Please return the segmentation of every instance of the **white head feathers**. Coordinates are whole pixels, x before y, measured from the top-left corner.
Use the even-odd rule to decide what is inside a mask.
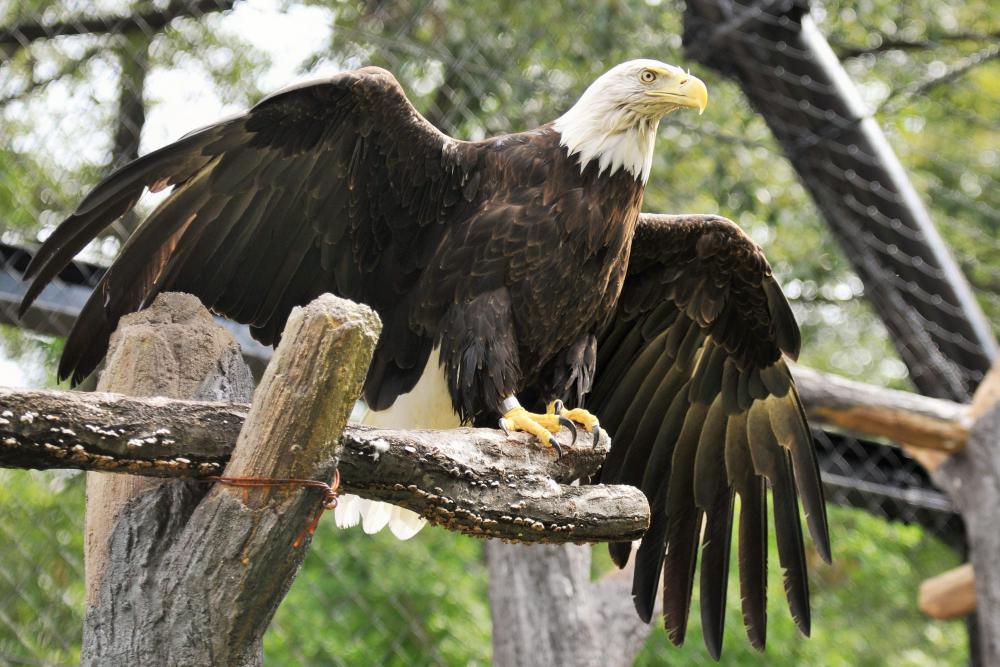
[[[651,168],[654,142],[660,118],[668,112],[681,107],[695,107],[702,110],[707,103],[707,91],[703,83],[680,68],[657,61],[644,59],[629,61],[618,65],[599,77],[584,93],[575,105],[555,121],[554,127],[561,135],[561,145],[567,147],[569,155],[578,155],[581,171],[593,160],[598,160],[599,174],[607,170],[610,176],[623,168],[645,183],[648,179]]]

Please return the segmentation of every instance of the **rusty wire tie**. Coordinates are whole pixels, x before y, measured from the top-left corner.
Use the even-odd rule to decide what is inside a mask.
[[[340,480],[339,467],[334,472],[334,477],[331,484],[318,480],[295,478],[239,477],[211,476],[202,478],[197,481],[218,483],[241,488],[259,488],[279,486],[285,486],[295,488],[320,488],[323,492],[323,501],[320,509],[306,526],[293,543],[293,548],[298,548],[307,534],[312,536],[324,511],[336,509],[338,502],[338,492]]]

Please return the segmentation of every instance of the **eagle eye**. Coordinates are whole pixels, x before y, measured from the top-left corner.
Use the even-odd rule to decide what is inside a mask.
[[[655,73],[649,69],[645,69],[640,72],[639,78],[642,82],[647,84],[651,83],[655,81],[657,77]]]

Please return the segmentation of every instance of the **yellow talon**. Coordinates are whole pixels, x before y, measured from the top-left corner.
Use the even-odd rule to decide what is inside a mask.
[[[558,433],[561,428],[558,418],[554,413],[544,414],[529,413],[525,408],[519,406],[509,411],[503,415],[502,424],[507,430],[525,431],[534,435],[543,442],[548,442],[550,433]]]
[[[529,412],[519,405],[506,411],[500,421],[500,426],[505,432],[514,431],[522,431],[530,433],[543,443],[556,449],[557,453],[561,458],[562,452],[561,447],[552,434],[559,432],[565,422],[561,423],[561,417],[553,413],[547,414],[537,414]]]
[[[565,409],[561,400],[555,400],[548,404],[547,409],[547,414],[556,414],[571,422],[582,425],[586,431],[592,434],[593,438],[593,444],[596,446],[600,436],[600,423],[598,418],[587,410],[581,408],[577,408],[569,410]]]

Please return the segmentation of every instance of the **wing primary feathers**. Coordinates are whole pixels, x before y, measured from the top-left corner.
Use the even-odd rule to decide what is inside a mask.
[[[671,443],[680,432],[687,407],[685,399],[678,395],[687,380],[683,373],[671,371],[664,376],[652,396],[647,399],[646,409],[634,431],[628,434],[630,447],[622,449],[624,458],[619,462],[619,456],[610,462],[609,472],[617,477],[620,483],[639,485],[644,481],[644,470],[650,467],[651,459],[650,452],[661,443]],[[663,450],[666,455],[672,452],[672,448]]]
[[[641,216],[618,309],[599,338],[597,374],[589,404],[612,434],[612,446],[601,480],[635,484],[641,477],[641,489],[651,501],[651,526],[637,553],[633,594],[643,619],[651,617],[656,586],[662,575],[664,621],[670,640],[679,645],[684,639],[700,542],[701,548],[700,594],[702,623],[708,652],[717,660],[722,649],[726,591],[736,499],[739,495],[738,559],[742,613],[749,641],[758,651],[765,647],[767,616],[768,512],[767,487],[772,487],[774,523],[786,595],[793,619],[804,635],[810,631],[807,572],[798,496],[817,549],[824,560],[830,557],[829,532],[820,474],[807,422],[782,354],[797,356],[801,340],[793,314],[758,246],[735,224],[717,216]],[[610,548],[617,564],[624,565],[630,556],[627,543]]]
[[[33,279],[23,298],[18,310],[19,318],[23,315],[48,283],[68,264],[71,259],[112,222],[132,208],[138,200],[142,190],[142,185],[132,191],[126,191],[103,208],[79,216],[75,214],[58,227],[34,256],[23,275],[24,280]]]
[[[628,563],[632,549],[632,542],[612,542],[608,544],[610,557],[614,563],[619,569],[623,569]]]
[[[803,542],[796,493],[792,475],[790,455],[776,440],[771,427],[767,402],[760,401],[753,404],[748,416],[747,429],[754,469],[771,483],[779,561],[784,571],[784,587],[794,621],[802,633],[808,637],[810,631],[810,613],[808,601],[808,585]]]
[[[748,638],[756,649],[763,650],[766,638],[766,600],[767,578],[767,521],[766,488],[764,478],[755,474],[749,450],[746,413],[742,412],[729,416],[726,431],[725,462],[728,476],[740,498],[739,533],[739,573],[743,618]]]
[[[211,157],[202,155],[201,150],[212,138],[225,134],[228,123],[220,123],[146,155],[118,169],[103,179],[80,204],[72,215],[56,228],[32,259],[23,276],[24,280],[33,280],[19,306],[19,317],[23,314],[48,282],[64,268],[72,258],[111,223],[133,208],[147,186],[156,190],[185,181],[210,161]]]
[[[670,476],[666,510],[668,524],[667,531],[667,551],[663,567],[664,589],[663,609],[665,626],[670,640],[678,646],[684,642],[694,580],[694,573],[703,513],[694,501],[693,478],[697,448],[708,408],[702,404],[693,404],[688,410],[681,433],[677,439]]]
[[[619,476],[624,483],[641,481],[640,486],[650,500],[651,523],[637,550],[633,588],[633,597],[639,616],[648,623],[652,616],[665,555],[667,534],[671,522],[667,513],[667,502],[671,484],[663,480],[670,480],[676,443],[685,423],[685,416],[688,411],[686,398],[687,388],[686,384],[675,394],[648,456],[641,456],[633,452],[632,459]]]
[[[700,569],[701,594],[700,599],[702,625],[705,644],[712,658],[718,662],[721,655],[724,627],[734,504],[734,495],[731,488],[725,486],[718,494],[712,506],[706,510],[706,520]]]
[[[719,660],[724,623],[726,590],[728,580],[729,556],[732,529],[733,493],[727,477],[725,452],[727,424],[723,401],[717,396],[708,409],[698,442],[694,465],[694,501],[706,516],[701,563],[701,613],[705,644],[714,659]],[[710,363],[699,363],[699,368],[705,369]]]
[[[742,602],[742,615],[748,638],[752,646],[759,651],[764,651],[766,640],[767,612],[766,606],[768,545],[767,534],[767,520],[766,486],[764,478],[751,474],[751,479],[744,492],[740,496],[739,551],[740,586]]]
[[[68,337],[61,357],[58,372],[60,379],[72,377],[74,383],[82,380],[94,369],[103,357],[112,333],[122,315],[135,310],[155,296],[153,289],[158,283],[176,245],[177,238],[195,218],[197,210],[205,205],[204,193],[189,182],[153,212],[137,229],[124,245],[116,262],[105,274],[89,298]]]
[[[808,428],[802,408],[796,393],[791,391],[781,398],[772,399],[767,403],[771,426],[777,440],[789,453],[793,466],[796,485],[801,498],[811,536],[821,556],[827,563],[831,562],[829,534],[825,502],[820,473],[811,434]]]
[[[651,504],[651,514],[650,525],[643,537],[636,552],[632,591],[633,601],[639,617],[646,623],[650,623],[654,614],[655,605],[666,548],[668,518],[665,513],[665,508],[668,486],[664,484],[658,488]],[[669,475],[669,470],[665,472]]]

